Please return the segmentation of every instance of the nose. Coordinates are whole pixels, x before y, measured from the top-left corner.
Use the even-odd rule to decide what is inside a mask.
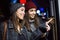
[[[35,10],[33,13],[34,14],[36,14]]]
[[[25,11],[22,13],[25,14]]]
[[[21,13],[24,15],[25,15],[25,12]]]

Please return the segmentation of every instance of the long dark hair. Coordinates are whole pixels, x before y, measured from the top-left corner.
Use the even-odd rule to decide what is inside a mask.
[[[25,19],[25,25],[28,30],[31,31],[29,21],[29,14],[26,10]],[[34,24],[35,28],[38,28],[39,24],[40,24],[39,21],[37,14],[36,13],[34,20]]]
[[[12,22],[13,22],[14,28],[16,32],[20,33],[21,29],[24,25],[24,22],[26,21],[22,20],[21,20],[16,16],[16,12],[14,13],[13,14],[11,18]],[[17,20],[19,19],[19,21]],[[19,31],[18,29],[19,27]],[[19,26],[18,27],[18,25],[19,25]]]

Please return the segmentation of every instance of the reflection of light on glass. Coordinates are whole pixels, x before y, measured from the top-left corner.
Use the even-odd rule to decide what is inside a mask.
[[[46,15],[46,12],[43,14]]]
[[[40,10],[37,10],[37,14],[40,15],[41,15],[40,12]]]

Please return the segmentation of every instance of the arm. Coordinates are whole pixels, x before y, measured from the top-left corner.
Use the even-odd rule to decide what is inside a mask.
[[[50,18],[50,20],[46,22],[46,28],[48,32],[50,30],[50,26],[48,25],[53,19],[54,18]]]
[[[3,36],[2,34],[3,39],[1,40],[6,40],[6,36],[7,30],[7,22],[5,20],[3,27],[4,25]]]

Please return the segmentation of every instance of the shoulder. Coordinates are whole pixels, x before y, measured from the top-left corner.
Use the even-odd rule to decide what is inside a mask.
[[[13,28],[13,24],[11,20],[8,20],[7,23],[8,28]]]

